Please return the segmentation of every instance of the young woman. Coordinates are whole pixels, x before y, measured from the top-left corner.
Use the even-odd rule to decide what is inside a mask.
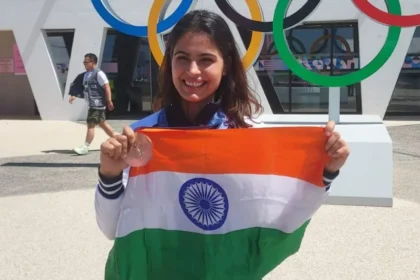
[[[125,128],[122,134],[109,139],[101,145],[99,180],[95,200],[96,213],[99,228],[111,240],[115,239],[116,233],[125,224],[120,219],[121,212],[128,211],[120,207],[125,198],[125,187],[123,181],[123,173],[128,167],[124,160],[134,140],[134,130],[139,127],[197,127],[212,129],[246,128],[258,124],[252,121],[253,115],[261,112],[261,106],[249,89],[244,69],[232,34],[227,24],[222,17],[209,11],[195,10],[184,16],[173,29],[168,40],[163,63],[160,69],[159,79],[160,91],[154,103],[155,113]],[[333,159],[325,166],[324,183],[328,188],[349,156],[349,150],[346,143],[334,129],[334,122],[326,124],[326,149]],[[134,279],[133,265],[125,263],[111,250],[106,269],[106,279]],[[124,251],[125,255],[135,256],[138,252]],[[174,275],[166,275],[175,279],[181,279]],[[209,279],[205,276],[196,279]],[[130,189],[130,182],[126,187]]]

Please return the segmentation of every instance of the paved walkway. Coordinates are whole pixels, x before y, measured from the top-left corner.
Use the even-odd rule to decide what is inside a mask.
[[[12,121],[0,121],[0,129],[3,133],[0,142],[0,280],[61,280],[98,280],[103,279],[104,263],[112,243],[106,240],[97,227],[94,215],[93,197],[96,180],[96,171],[99,155],[97,151],[82,157],[73,155],[69,150],[83,142],[85,130],[83,124],[67,122]],[[309,280],[420,280],[420,190],[418,186],[420,179],[420,122],[391,122],[389,130],[394,142],[394,173],[395,199],[393,208],[357,207],[324,205],[317,214],[309,227],[301,251],[272,272],[266,279]],[[100,144],[106,137],[102,131],[97,130],[97,137],[91,147],[98,149]],[[119,130],[127,121],[113,121],[112,125]]]

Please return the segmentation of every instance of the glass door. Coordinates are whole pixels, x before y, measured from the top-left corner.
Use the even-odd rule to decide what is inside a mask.
[[[108,113],[110,118],[140,118],[151,113],[151,106],[153,89],[152,84],[152,59],[148,43],[147,38],[143,38],[126,35],[112,29],[108,29],[103,54],[103,58],[101,68],[107,75],[110,83],[115,110]]]

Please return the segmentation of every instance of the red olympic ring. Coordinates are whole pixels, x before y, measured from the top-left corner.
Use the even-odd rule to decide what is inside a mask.
[[[420,14],[412,15],[398,15],[390,14],[381,10],[377,8],[372,4],[367,1],[369,0],[353,0],[353,2],[358,9],[365,14],[371,18],[383,24],[391,26],[404,27],[414,27],[420,25]]]

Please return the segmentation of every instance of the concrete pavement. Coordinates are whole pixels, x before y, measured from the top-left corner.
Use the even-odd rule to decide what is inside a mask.
[[[96,182],[96,168],[99,157],[98,151],[82,157],[73,155],[70,150],[84,141],[85,125],[68,122],[11,121],[0,121],[0,131],[6,131],[8,136],[0,137],[0,280],[36,280],[64,279],[73,280],[86,279],[90,280],[103,279],[104,264],[112,243],[106,240],[97,227],[94,215],[93,195]],[[389,131],[394,142],[394,208],[338,206],[326,205],[317,213],[309,227],[300,252],[273,271],[266,279],[309,280],[416,280],[420,279],[420,190],[418,186],[420,179],[420,124],[414,122],[404,123],[390,123]],[[98,149],[101,142],[107,138],[98,128],[97,137],[91,147]],[[131,121],[112,121],[112,126],[118,129]]]

